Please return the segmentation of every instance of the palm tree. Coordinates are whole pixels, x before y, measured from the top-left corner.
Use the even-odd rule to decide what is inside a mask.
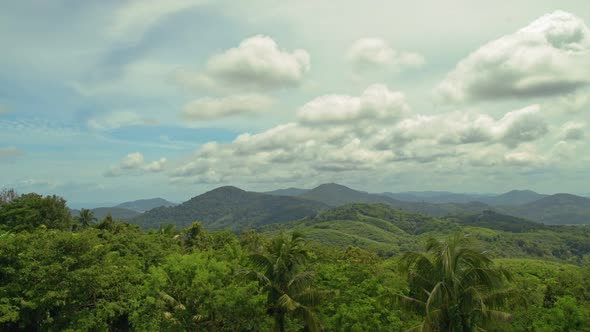
[[[92,221],[96,221],[97,220],[94,216],[94,214],[91,210],[83,208],[80,210],[80,214],[77,218],[78,222],[84,227],[88,227]]]
[[[492,321],[511,319],[511,314],[496,310],[508,297],[513,295],[513,290],[504,288],[503,281],[510,278],[507,271],[495,267],[489,253],[476,249],[467,235],[456,233],[444,242],[431,238],[427,241],[425,253],[407,252],[402,257],[402,270],[407,273],[410,289],[409,295],[399,295],[398,300],[425,316],[423,322],[413,330],[418,331],[441,331],[462,332],[482,330],[482,326]]]
[[[306,242],[300,233],[295,232],[288,236],[282,233],[271,240],[265,252],[252,254],[250,258],[256,268],[256,271],[247,271],[247,273],[255,276],[264,291],[268,293],[267,302],[267,314],[273,318],[273,331],[284,332],[287,314],[302,318],[307,331],[320,331],[320,323],[314,312],[315,306],[318,305],[323,292],[311,288],[313,277],[312,272],[304,269],[310,258],[310,252],[306,246]]]

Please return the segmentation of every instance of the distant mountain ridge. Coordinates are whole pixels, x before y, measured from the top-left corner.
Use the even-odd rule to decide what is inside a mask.
[[[257,227],[265,224],[286,222],[316,215],[318,212],[328,209],[327,205],[317,202],[311,201],[296,197],[280,196],[246,191],[232,186],[218,188],[194,197],[178,206],[155,208],[140,215],[129,221],[145,228],[155,228],[162,224],[173,224],[180,228],[186,227],[196,221],[201,222],[203,226],[209,230],[229,229],[233,231]]]
[[[536,192],[529,190],[513,190],[494,197],[484,198],[482,202],[493,205],[518,205],[530,203],[541,199],[549,195],[540,194]]]
[[[266,194],[282,196],[299,196],[309,191],[309,189],[305,189],[290,187],[291,188],[272,190],[274,191],[263,192]]]
[[[330,206],[338,206],[353,203],[386,203],[394,200],[382,195],[374,194],[358,191],[336,183],[326,183],[328,184],[323,184],[298,196],[298,197],[314,201],[318,201]]]
[[[510,207],[503,207],[502,210],[508,214],[548,224],[559,224],[563,225],[572,224],[590,224],[590,198],[583,197],[571,194],[560,193],[548,196],[526,204]]]
[[[396,209],[408,212],[426,214],[437,217],[452,215],[470,214],[479,213],[485,210],[489,210],[490,206],[480,202],[460,203],[451,203],[439,204],[424,202],[412,202],[397,200],[387,196],[378,194],[373,194],[355,190],[345,186],[333,183],[323,184],[299,196],[299,197],[320,202],[333,207],[356,203],[384,203]]]
[[[152,198],[150,199],[143,199],[127,202],[122,203],[115,206],[117,208],[122,208],[131,210],[139,212],[144,212],[155,208],[164,206],[165,207],[174,206],[178,204],[173,203],[162,198]]]
[[[488,211],[494,211],[499,214],[522,218],[537,222],[548,224],[590,224],[590,198],[567,194],[546,195],[529,190],[513,190],[499,195],[483,194],[456,194],[448,192],[434,192],[436,191],[374,194],[352,189],[345,186],[333,183],[327,183],[306,191],[298,197],[323,203],[332,207],[355,203],[383,203],[400,210],[410,212],[427,214],[435,217],[476,215]]]

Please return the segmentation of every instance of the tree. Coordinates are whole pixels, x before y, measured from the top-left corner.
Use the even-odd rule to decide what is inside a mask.
[[[94,213],[91,210],[82,208],[80,211],[80,215],[76,218],[79,223],[84,227],[88,227],[92,221],[97,221],[97,218],[94,217]]]
[[[397,299],[424,316],[424,321],[414,330],[421,331],[475,331],[490,321],[511,319],[511,315],[495,309],[504,303],[514,292],[503,287],[504,281],[510,277],[507,271],[495,267],[489,253],[477,249],[471,242],[468,236],[461,233],[456,233],[445,241],[439,241],[433,238],[427,239],[426,253],[408,252],[402,256],[402,271],[406,273],[410,289],[409,295],[399,295]]]
[[[287,315],[292,315],[303,319],[307,331],[320,331],[320,323],[314,311],[320,300],[322,292],[312,288],[313,275],[311,271],[305,269],[311,255],[301,234],[294,232],[289,236],[283,233],[272,239],[265,252],[255,253],[249,256],[257,270],[246,272],[256,277],[263,291],[267,293],[267,314],[273,318],[273,331],[285,332]]]
[[[3,225],[15,231],[27,230],[30,231],[42,225],[50,229],[70,230],[71,224],[71,215],[64,199],[58,196],[44,196],[34,193],[30,193],[18,196],[10,196],[11,198],[2,204],[0,204],[0,225]]]

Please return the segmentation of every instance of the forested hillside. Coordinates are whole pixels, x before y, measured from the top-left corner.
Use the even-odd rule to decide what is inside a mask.
[[[285,222],[315,215],[328,207],[324,204],[295,197],[278,196],[244,191],[234,187],[221,187],[193,198],[177,206],[155,208],[129,220],[143,228],[155,228],[165,224],[172,224],[179,228],[189,227],[194,221],[200,221],[207,229],[214,230],[229,229],[233,231],[237,231],[277,222]]]
[[[83,210],[78,218],[71,217],[64,201],[58,196],[27,195],[3,196],[0,203],[0,331],[259,331],[274,330],[297,331],[404,331],[418,326],[447,331],[589,331],[590,289],[590,229],[582,226],[548,226],[488,211],[478,215],[440,219],[429,216],[396,210],[385,204],[354,204],[323,211],[319,215],[290,222],[263,226],[260,233],[248,229],[236,235],[228,231],[211,231],[196,221],[182,230],[169,225],[146,231],[135,225],[107,218],[95,221],[91,210]],[[449,292],[443,291],[437,284],[448,285]],[[448,257],[456,262],[450,265],[441,257]],[[451,280],[444,279],[450,273],[457,276]],[[427,313],[440,312],[435,317]]]

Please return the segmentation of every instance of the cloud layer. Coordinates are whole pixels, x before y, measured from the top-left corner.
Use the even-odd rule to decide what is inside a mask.
[[[391,90],[384,85],[371,85],[358,96],[342,95],[327,95],[318,97],[303,105],[297,112],[297,121],[279,125],[257,134],[242,133],[231,143],[210,142],[204,145],[171,172],[173,181],[195,183],[230,183],[237,181],[297,182],[305,178],[329,179],[362,173],[392,174],[415,169],[416,165],[425,164],[451,169],[464,165],[475,167],[538,167],[546,165],[551,161],[549,157],[540,157],[535,142],[547,136],[549,128],[544,119],[539,105],[531,105],[524,108],[508,112],[498,120],[486,114],[463,112],[455,112],[438,115],[423,115],[412,112],[403,93]]]
[[[425,58],[421,54],[413,52],[397,51],[392,48],[384,39],[378,38],[362,38],[353,43],[349,49],[346,56],[347,60],[352,63],[357,70],[390,68],[396,70],[400,70],[407,67],[421,67],[425,62]]]
[[[492,100],[508,98],[546,97],[572,92],[590,83],[590,30],[581,19],[567,12],[557,11],[543,16],[515,33],[504,36],[481,47],[459,63],[438,86],[435,91],[440,98],[453,102]]]

